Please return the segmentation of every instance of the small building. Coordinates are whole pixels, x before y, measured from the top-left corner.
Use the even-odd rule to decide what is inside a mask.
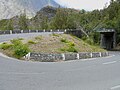
[[[116,47],[116,31],[113,29],[108,29],[102,28],[104,29],[99,29],[98,32],[100,32],[101,38],[100,43],[101,47],[105,49],[110,50]]]

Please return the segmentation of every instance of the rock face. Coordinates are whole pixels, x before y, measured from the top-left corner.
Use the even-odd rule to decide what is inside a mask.
[[[49,20],[50,19],[56,15],[57,9],[57,8],[51,6],[47,6],[43,8],[39,11],[37,13],[35,17],[36,18],[38,18],[42,16],[46,16]]]
[[[20,15],[22,13],[26,13],[26,15],[30,18],[34,16],[36,12],[40,10],[42,8],[49,5],[56,7],[57,7],[60,5],[58,4],[53,0],[49,1],[50,0],[0,0],[0,19],[7,19],[17,15]]]

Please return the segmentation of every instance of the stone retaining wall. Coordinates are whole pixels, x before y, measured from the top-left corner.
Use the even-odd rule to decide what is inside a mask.
[[[84,53],[75,53],[61,54],[49,54],[35,53],[31,53],[27,54],[24,58],[27,60],[30,60],[44,62],[48,62],[61,61],[76,60],[84,59],[91,58],[104,57],[109,56],[109,53],[107,52],[96,52],[92,53],[86,52],[82,52]]]
[[[56,61],[63,60],[63,56],[60,54],[48,54],[34,53],[30,53],[30,55],[29,59],[32,60],[44,62],[49,62]]]

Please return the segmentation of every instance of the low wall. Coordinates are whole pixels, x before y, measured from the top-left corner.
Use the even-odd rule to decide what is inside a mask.
[[[30,55],[29,59],[32,60],[44,62],[49,62],[56,61],[63,60],[63,56],[60,54],[48,54],[34,53],[30,53]]]
[[[9,34],[14,34],[27,33],[32,33],[45,32],[66,32],[66,30],[3,30],[5,31],[0,31],[0,35]]]
[[[14,34],[27,33],[32,33],[45,32],[64,32],[66,34],[70,34],[74,35],[78,37],[81,37],[82,36],[82,32],[79,30],[75,30],[73,29],[74,30],[70,29],[61,30],[63,29],[60,29],[56,30],[7,30],[1,31],[0,29],[0,35],[7,34]]]
[[[30,60],[44,62],[48,62],[61,61],[76,60],[84,59],[91,58],[104,57],[109,56],[109,53],[107,52],[96,52],[92,53],[86,52],[88,53],[84,52],[82,53],[75,53],[61,54],[49,54],[35,53],[29,53],[24,57],[26,60]]]

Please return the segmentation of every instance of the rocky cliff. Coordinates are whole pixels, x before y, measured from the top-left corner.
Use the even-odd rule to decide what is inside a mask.
[[[31,18],[32,17],[34,16],[37,11],[46,6],[50,5],[56,7],[57,7],[60,5],[58,4],[53,0],[49,1],[50,0],[0,0],[0,19],[7,19],[17,15],[20,15],[22,13],[26,13],[27,17]]]

